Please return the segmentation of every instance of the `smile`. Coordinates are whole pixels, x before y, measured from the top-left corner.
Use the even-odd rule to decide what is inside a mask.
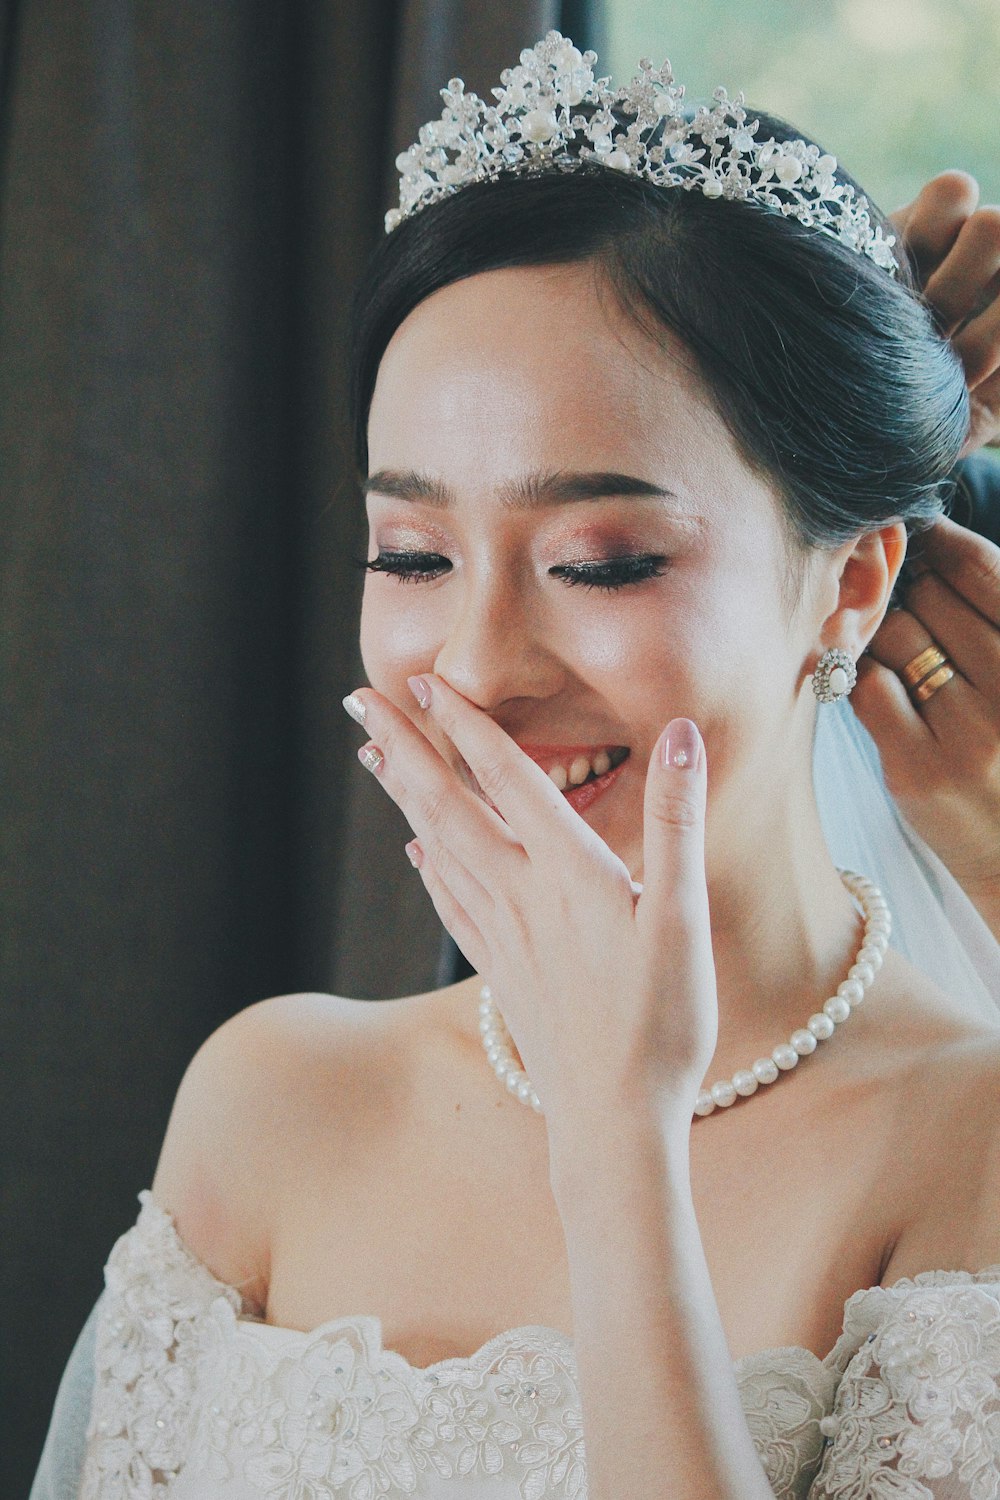
[[[520,748],[540,767],[577,812],[585,811],[615,783],[631,753],[627,746],[521,744]],[[463,763],[461,770],[469,785],[497,812],[495,805],[485,797],[471,773]]]

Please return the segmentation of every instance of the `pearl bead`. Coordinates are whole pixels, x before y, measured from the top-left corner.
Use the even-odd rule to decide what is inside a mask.
[[[552,138],[558,131],[558,122],[554,112],[541,109],[537,109],[527,112],[520,121],[520,129],[522,138],[537,143],[545,142]]]
[[[828,683],[830,691],[836,696],[841,696],[846,693],[848,682],[847,673],[843,667],[837,666],[830,672]]]
[[[738,1096],[736,1090],[731,1082],[727,1080],[720,1080],[711,1086],[710,1093],[715,1104],[720,1107],[726,1108],[732,1105]]]
[[[866,917],[863,943],[848,974],[835,995],[825,1000],[822,1011],[811,1015],[806,1026],[792,1033],[790,1040],[775,1047],[770,1057],[759,1057],[752,1066],[699,1091],[693,1110],[695,1116],[707,1116],[717,1109],[730,1107],[738,1097],[750,1097],[760,1086],[774,1083],[782,1072],[794,1069],[800,1056],[811,1055],[819,1041],[829,1038],[836,1027],[850,1016],[852,1004],[859,1004],[882,964],[892,920],[882,894],[870,879],[840,870],[842,882],[857,897]],[[512,1041],[487,984],[481,987],[479,1030],[486,1054],[499,1081],[515,1096],[543,1115],[542,1105],[528,1075],[515,1059]]]
[[[818,1040],[825,1040],[832,1036],[835,1029],[835,1025],[832,1019],[824,1013],[817,1013],[810,1017],[807,1023],[808,1028]]]
[[[779,181],[787,186],[795,182],[802,176],[802,164],[793,156],[779,156],[774,163],[774,171]]]
[[[723,193],[723,187],[721,182],[716,177],[708,177],[702,184],[702,189],[703,195],[711,199],[717,199],[721,197]]]

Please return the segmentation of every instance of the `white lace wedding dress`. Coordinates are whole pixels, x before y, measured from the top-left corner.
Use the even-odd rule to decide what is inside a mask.
[[[408,1495],[430,1500],[585,1500],[587,1489],[582,1419],[571,1340],[556,1330],[535,1326],[503,1331],[472,1355],[418,1368],[382,1345],[379,1319],[366,1314],[338,1317],[309,1332],[278,1328],[248,1314],[239,1291],[218,1281],[181,1241],[169,1216],[143,1190],[138,1220],[113,1247],[95,1316],[94,1382],[82,1459],[81,1500],[391,1500]],[[938,1271],[856,1293],[846,1304],[843,1332],[826,1359],[799,1348],[776,1348],[741,1359],[735,1364],[745,1414],[777,1497],[807,1500],[1000,1500],[1000,1266],[978,1273]],[[82,1399],[70,1363],[31,1500],[76,1495],[79,1461],[65,1430]]]

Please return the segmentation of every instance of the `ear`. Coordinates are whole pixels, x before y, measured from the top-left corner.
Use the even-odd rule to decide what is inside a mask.
[[[825,555],[820,595],[822,611],[818,644],[820,651],[839,646],[857,660],[873,637],[887,610],[892,591],[906,555],[907,539],[905,523],[898,521],[877,530],[865,533]]]

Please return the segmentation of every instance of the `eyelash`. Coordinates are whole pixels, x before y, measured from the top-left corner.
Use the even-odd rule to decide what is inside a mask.
[[[549,570],[552,575],[561,578],[570,586],[583,586],[611,592],[625,586],[661,576],[668,560],[665,555],[628,555],[622,557],[586,563],[559,565]],[[374,560],[358,559],[358,565],[367,571],[390,574],[405,582],[421,582],[433,580],[443,572],[448,560],[437,554],[413,551],[381,551]],[[438,567],[428,567],[427,563],[438,563]]]

